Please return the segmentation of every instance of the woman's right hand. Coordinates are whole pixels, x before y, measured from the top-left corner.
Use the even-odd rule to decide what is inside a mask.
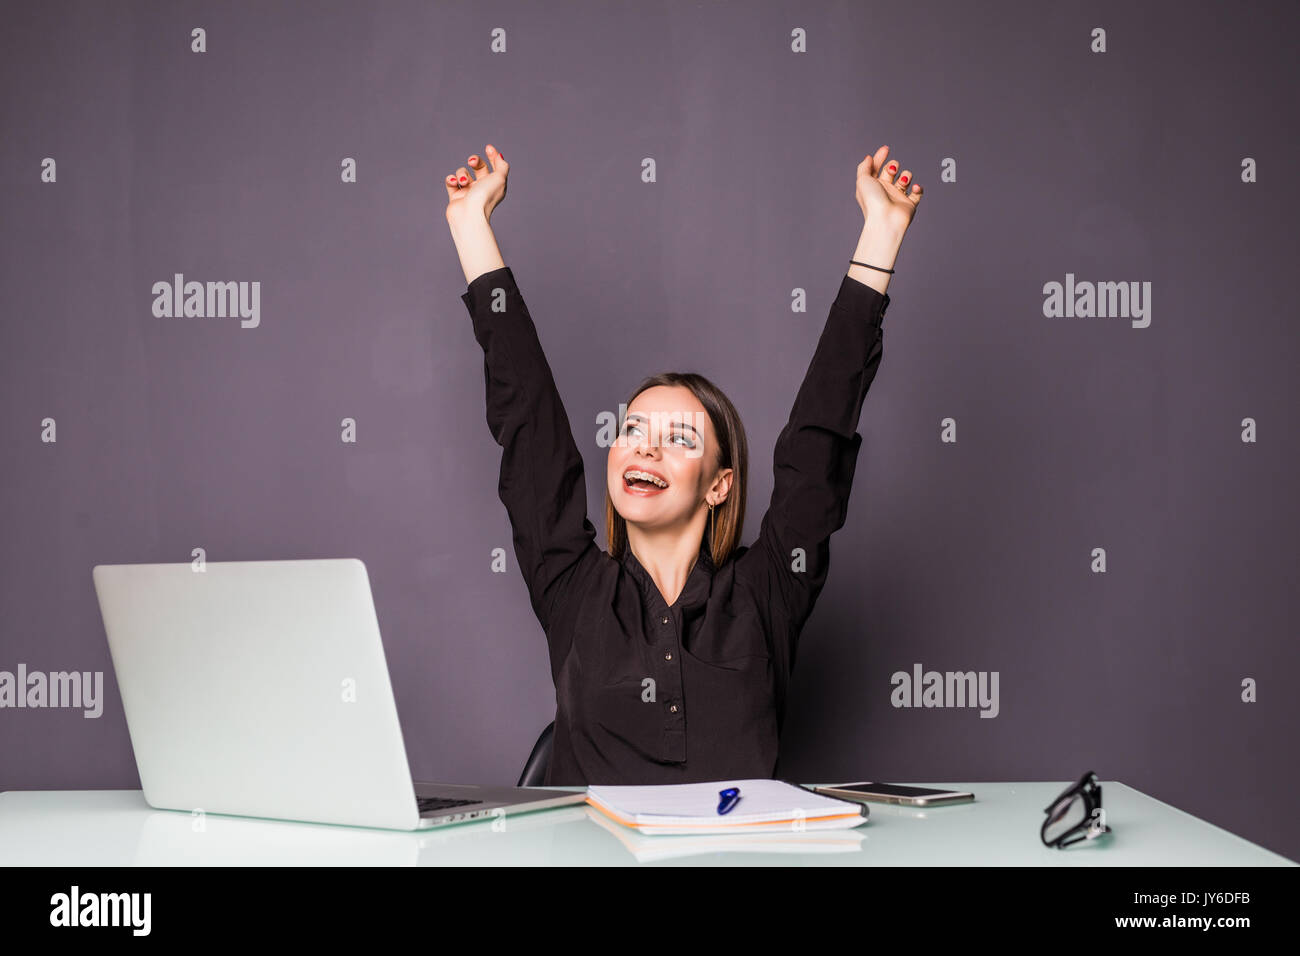
[[[492,163],[490,171],[482,156],[476,155],[468,156],[468,166],[462,166],[453,174],[446,177],[445,184],[448,192],[447,221],[453,224],[478,217],[488,220],[492,212],[505,196],[509,168],[503,156],[489,143],[486,152]]]

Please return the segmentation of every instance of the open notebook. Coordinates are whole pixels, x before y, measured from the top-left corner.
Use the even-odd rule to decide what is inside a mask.
[[[588,786],[587,803],[617,822],[643,833],[683,834],[818,830],[855,827],[867,821],[867,805],[820,795],[786,782],[768,779],[746,779],[658,786]],[[719,791],[730,787],[739,787],[741,799],[728,814],[718,815]]]

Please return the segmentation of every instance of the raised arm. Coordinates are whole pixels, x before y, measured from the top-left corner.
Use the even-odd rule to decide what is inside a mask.
[[[865,397],[879,367],[882,355],[882,320],[890,298],[845,274],[795,400],[788,421],[777,438],[773,457],[774,481],[769,507],[762,517],[757,540],[738,561],[737,574],[757,574],[787,630],[796,635],[812,611],[828,576],[830,535],[844,525],[862,437],[856,430]]]
[[[511,520],[515,553],[536,615],[548,635],[556,599],[582,557],[596,551],[595,529],[587,518],[584,465],[534,324],[510,268],[503,264],[485,214],[478,202],[491,203],[493,192],[487,188],[481,197],[454,191],[464,188],[448,177],[449,203],[448,220],[469,285],[462,298],[471,318],[475,338],[483,349],[487,420],[492,436],[502,450],[498,493]],[[478,156],[470,159],[471,166],[482,171],[473,188],[493,186],[492,176],[501,176],[500,193],[504,195],[504,164],[495,163],[491,174]],[[474,203],[451,210],[461,200]],[[462,166],[456,181],[467,171]],[[489,145],[489,156],[497,155]]]
[[[476,277],[462,298],[472,318],[474,333],[483,350],[488,425],[494,440],[503,448],[498,492],[512,523],[515,551],[535,612],[544,629],[549,629],[553,604],[569,573],[589,550],[595,550],[595,529],[588,519],[583,461],[533,323],[509,266]]]
[[[883,147],[858,166],[857,194],[866,221],[851,259],[868,265],[850,265],[841,283],[786,424],[775,442],[773,493],[754,544],[738,559],[737,572],[769,595],[777,628],[776,665],[787,679],[793,668],[798,636],[827,580],[830,538],[845,522],[862,436],[856,431],[865,397],[877,373],[883,352],[882,322],[890,300],[886,290],[896,255],[921,193],[908,170],[899,172],[897,163],[885,162],[889,147]]]

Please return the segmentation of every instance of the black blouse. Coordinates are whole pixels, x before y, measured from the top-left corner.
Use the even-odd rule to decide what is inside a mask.
[[[670,607],[629,546],[620,562],[595,544],[596,530],[588,519],[583,460],[528,309],[508,266],[477,276],[462,297],[485,356],[486,414],[492,436],[503,450],[498,491],[512,524],[514,547],[534,611],[547,637],[557,708],[547,785],[662,784],[775,776],[780,731],[799,635],[827,579],[830,535],[843,526],[862,437],[856,430],[863,402],[882,358],[882,320],[890,298],[845,274],[787,422],[775,444],[773,494],[753,546],[736,548],[721,568],[713,567],[706,536],[682,593]]]

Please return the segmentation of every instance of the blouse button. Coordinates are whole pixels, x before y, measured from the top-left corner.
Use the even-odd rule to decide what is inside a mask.
[[[671,661],[672,657],[672,656],[671,652],[665,654],[665,660],[667,661]]]
[[[674,704],[670,706],[670,710],[672,713],[676,713],[678,709],[676,705]]]
[[[669,623],[669,617],[667,616],[663,616],[660,623],[665,624],[665,625]]]

